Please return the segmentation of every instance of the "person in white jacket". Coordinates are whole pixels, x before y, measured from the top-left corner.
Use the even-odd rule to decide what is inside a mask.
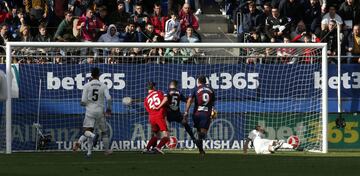
[[[109,26],[107,30],[107,33],[103,34],[99,37],[98,42],[119,42],[121,41],[119,36],[119,32],[118,34],[117,29],[115,25],[113,24],[109,25]],[[110,51],[108,48],[104,48],[103,51],[103,56],[108,56]]]
[[[169,13],[171,17],[170,19],[166,21],[165,26],[165,35],[164,40],[168,42],[175,42],[179,41],[180,37],[181,29],[180,23],[178,19],[177,14],[173,12],[171,12]]]

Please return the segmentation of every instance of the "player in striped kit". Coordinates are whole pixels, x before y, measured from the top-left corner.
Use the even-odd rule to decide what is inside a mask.
[[[190,96],[187,101],[186,108],[184,113],[184,117],[187,121],[191,104],[194,103],[194,107],[193,118],[194,126],[197,130],[198,135],[198,139],[196,140],[196,144],[199,150],[201,156],[205,156],[205,152],[203,148],[203,141],[206,137],[211,121],[214,110],[215,98],[215,93],[211,87],[206,84],[206,77],[204,76],[199,76],[198,81],[197,79],[198,86]]]

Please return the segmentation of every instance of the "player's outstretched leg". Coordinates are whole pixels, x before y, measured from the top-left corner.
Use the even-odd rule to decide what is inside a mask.
[[[154,146],[156,146],[158,138],[155,133],[154,135],[153,133],[153,136],[149,141],[146,147],[143,152],[144,154],[148,154],[152,152],[151,151],[150,149]]]
[[[205,152],[203,148],[203,140],[205,139],[207,130],[205,129],[200,129],[200,131],[198,133],[198,141],[197,139],[196,144],[199,150],[201,156],[202,154],[202,156],[205,155]]]
[[[91,131],[93,130],[88,130],[90,129],[86,130],[84,134],[87,138],[88,140],[87,139],[88,145],[88,149],[87,156],[90,156],[92,151],[93,143],[93,139],[95,136],[95,134]]]
[[[84,143],[87,138],[85,135],[81,135],[77,142],[74,143],[73,147],[73,151],[76,152],[80,147],[82,143]]]
[[[184,127],[187,133],[188,133],[192,140],[193,141],[195,142],[196,138],[195,140],[194,134],[191,128],[188,123],[182,123],[182,124]]]
[[[102,135],[103,144],[104,144],[105,155],[109,155],[112,154],[112,150],[110,148],[110,141],[109,137],[108,132],[103,132]]]
[[[88,148],[86,156],[89,157],[90,157],[92,153],[93,143],[93,139],[91,138],[87,138],[87,140],[88,144],[87,142]]]
[[[163,131],[162,134],[163,137],[161,139],[159,143],[155,148],[156,151],[161,154],[166,154],[161,150],[164,145],[169,141],[169,136],[167,131]]]

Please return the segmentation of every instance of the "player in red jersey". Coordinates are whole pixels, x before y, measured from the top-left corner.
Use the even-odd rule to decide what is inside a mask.
[[[143,153],[151,153],[154,151],[157,153],[165,154],[164,153],[161,149],[169,140],[169,135],[168,131],[165,117],[166,111],[165,107],[158,108],[159,104],[160,105],[164,98],[164,94],[160,91],[155,89],[155,83],[153,82],[148,82],[147,84],[148,94],[144,101],[144,106],[149,115],[149,122],[151,125],[152,133],[152,137],[148,143],[146,148]],[[161,138],[160,142],[157,146],[157,140],[160,139]],[[152,147],[153,151],[150,150]]]

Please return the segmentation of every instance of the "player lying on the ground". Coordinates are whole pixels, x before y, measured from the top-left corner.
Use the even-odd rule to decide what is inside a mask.
[[[265,134],[264,136],[265,130],[260,126],[256,126],[255,129],[250,132],[247,139],[246,140],[243,149],[244,153],[247,153],[249,143],[252,142],[252,144],[255,150],[256,154],[269,154],[273,153],[277,150],[281,148],[282,149],[293,149],[296,147],[292,145],[284,142],[283,140],[275,140],[265,139]]]
[[[85,106],[86,110],[85,117],[83,123],[83,127],[84,133],[74,145],[73,147],[73,151],[77,151],[80,147],[81,144],[87,140],[88,149],[87,156],[90,156],[93,148],[94,139],[98,138],[94,132],[95,126],[101,133],[102,139],[104,144],[105,154],[106,155],[113,153],[109,148],[109,131],[106,122],[105,116],[111,116],[112,103],[108,88],[105,84],[99,81],[100,71],[98,68],[92,68],[91,72],[92,80],[85,85],[83,91],[81,101],[81,106]],[[106,112],[104,112],[105,106],[105,98],[106,100]]]
[[[146,149],[142,152],[145,153],[155,153],[153,152],[164,154],[164,153],[161,149],[169,140],[169,135],[165,118],[165,109],[164,107],[158,108],[164,98],[164,94],[160,91],[155,89],[155,83],[153,82],[148,82],[147,85],[148,94],[144,101],[144,106],[149,115],[149,122],[151,125],[152,133],[152,137],[148,143]],[[158,138],[159,139],[161,139],[159,144],[157,145]]]
[[[186,102],[186,98],[178,89],[178,81],[174,80],[172,80],[169,84],[169,89],[165,96],[164,100],[161,103],[158,108],[162,108],[164,105],[166,108],[166,117],[168,122],[171,123],[171,122],[175,122],[179,123],[183,125],[187,133],[190,135],[191,138],[195,143],[195,139],[194,134],[191,128],[188,123],[183,116],[180,110],[180,103],[181,101]]]
[[[201,156],[205,156],[205,152],[203,148],[203,141],[206,137],[211,121],[212,116],[214,109],[215,98],[215,94],[211,87],[209,87],[206,83],[206,77],[204,76],[199,76],[197,83],[198,86],[193,92],[189,98],[187,102],[186,107],[184,114],[184,120],[187,121],[188,119],[189,110],[192,103],[194,102],[194,107],[193,118],[194,126],[197,130],[198,136],[198,138],[195,143],[199,150]]]

